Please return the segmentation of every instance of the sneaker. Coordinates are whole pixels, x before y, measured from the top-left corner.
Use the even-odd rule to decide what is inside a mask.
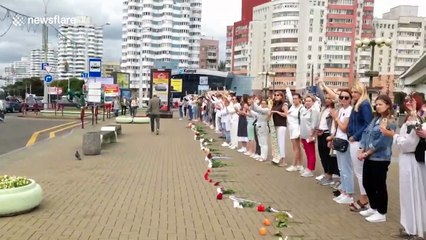
[[[228,147],[230,145],[226,142],[225,142],[221,145],[224,147]]]
[[[292,165],[286,169],[286,171],[290,172],[294,172],[299,170],[298,169],[296,166]]]
[[[367,208],[369,209],[360,212],[358,213],[364,217],[369,217],[373,215],[378,211],[376,210],[371,208]]]
[[[238,150],[237,151],[241,153],[245,153],[247,151],[246,148],[243,147]]]
[[[232,150],[235,150],[236,148],[236,146],[232,145],[231,145],[228,147]]]
[[[342,204],[350,204],[354,202],[353,197],[350,197],[345,195],[344,197],[337,200],[336,201],[337,203]]]
[[[180,121],[184,119],[180,118],[179,118]]]
[[[320,175],[314,178],[318,181],[320,181],[324,179],[325,175],[323,174]]]
[[[244,155],[248,156],[252,155],[252,153],[247,151],[247,152],[244,153]]]
[[[368,222],[375,223],[385,222],[386,220],[386,214],[382,214],[378,212],[377,212],[372,215],[368,217],[366,217],[366,219]]]
[[[334,184],[335,182],[331,179],[325,179],[324,177],[323,181],[320,182],[320,185],[324,186],[328,186]]]
[[[313,171],[311,171],[307,169],[300,175],[303,177],[313,177],[314,176],[312,172]]]
[[[303,173],[305,170],[303,166],[300,165],[295,167],[298,169],[296,170],[300,172],[298,173]]]
[[[333,173],[332,178],[340,178],[340,176],[335,174],[334,175]]]
[[[337,182],[333,185],[330,186],[335,190],[340,190],[341,182]]]
[[[156,135],[159,135],[159,129],[156,130]]]
[[[343,194],[342,194],[338,195],[338,196],[333,198],[333,201],[337,201],[340,200],[340,199],[345,197],[345,195]]]

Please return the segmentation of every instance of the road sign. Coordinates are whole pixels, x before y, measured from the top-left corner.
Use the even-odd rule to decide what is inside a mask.
[[[52,68],[52,67],[48,65],[44,67],[46,68],[44,69],[48,72],[46,73],[50,73],[50,71]]]
[[[89,77],[101,77],[101,59],[99,58],[93,58],[89,59]]]
[[[49,63],[41,63],[41,70],[45,70],[46,66],[49,66]]]
[[[44,79],[45,83],[49,83],[53,81],[53,76],[49,74],[45,76]]]
[[[88,102],[100,103],[101,101],[101,83],[89,83],[88,86]]]
[[[81,78],[88,78],[89,77],[89,73],[84,72],[82,73],[81,74]]]

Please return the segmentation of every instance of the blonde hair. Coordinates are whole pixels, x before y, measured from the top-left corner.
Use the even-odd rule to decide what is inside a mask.
[[[358,81],[356,81],[353,86],[352,89],[356,90],[360,95],[360,97],[355,104],[354,109],[357,113],[359,110],[359,108],[363,101],[364,102],[366,99],[369,103],[369,99],[366,87],[361,83]]]

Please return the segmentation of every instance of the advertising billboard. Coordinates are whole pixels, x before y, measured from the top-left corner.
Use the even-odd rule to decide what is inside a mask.
[[[171,71],[169,70],[158,70],[152,69],[151,72],[151,86],[152,92],[151,90],[152,97],[153,95],[157,95],[161,100],[163,102],[168,103],[169,101],[170,87],[170,83]]]
[[[130,86],[130,74],[122,72],[114,72],[113,74],[114,80],[114,84],[116,84],[118,85],[120,89],[128,89]]]
[[[171,91],[177,92],[181,93],[179,92],[182,92],[182,79],[171,79]]]

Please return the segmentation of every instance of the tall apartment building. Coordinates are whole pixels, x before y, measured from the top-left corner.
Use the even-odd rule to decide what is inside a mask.
[[[123,0],[122,41],[122,47],[121,70],[130,74],[130,88],[139,88],[140,84],[143,90],[149,87],[150,73],[150,69],[158,65],[167,65],[176,65],[180,68],[199,68],[199,60],[201,29],[201,0],[165,0],[161,1],[149,0]]]
[[[374,65],[373,69],[379,71],[379,74],[383,76],[389,76],[390,80],[396,79],[412,65],[416,62],[426,49],[426,17],[418,17],[418,6],[398,6],[391,9],[389,12],[385,13],[381,19],[375,19],[374,24],[376,31],[376,37],[381,38],[387,38],[392,39],[392,46],[380,48],[376,47],[375,54]],[[398,86],[398,82],[389,81],[392,85],[388,87],[393,90],[393,85]],[[388,83],[382,81],[377,83],[383,86]],[[383,79],[389,79],[387,77]]]
[[[12,65],[11,72],[13,79],[18,80],[16,81],[21,80],[25,78],[29,78],[30,76],[30,59],[27,57],[20,57],[22,58],[18,61],[14,61]]]
[[[202,38],[200,42],[200,47],[199,68],[203,69],[218,70],[219,64],[219,41],[214,39],[204,38]]]
[[[272,83],[275,89],[283,89],[287,86],[299,90],[305,89],[316,76],[323,78],[327,85],[334,88],[347,87],[351,85],[355,77],[356,67],[356,51],[354,41],[359,38],[372,36],[374,30],[372,26],[373,0],[358,1],[354,0],[312,0],[308,1],[292,0],[276,0],[256,7],[255,6],[253,20],[250,25],[249,52],[250,59],[249,64],[249,75],[256,78],[253,87],[258,89],[265,86],[265,76],[258,76],[258,72],[275,72],[276,76],[268,80],[270,87]],[[363,50],[367,56],[371,56],[368,50]]]
[[[53,49],[49,46],[47,55],[45,57],[45,51],[41,49],[37,49],[31,50],[30,61],[30,73],[31,77],[41,77],[45,74],[47,73],[47,72],[41,69],[41,65],[46,62],[45,58],[47,58],[47,62],[51,68],[50,72],[54,77],[55,80],[57,76],[57,73],[58,54],[57,50]]]
[[[58,52],[58,66],[57,70],[59,79],[67,79],[71,77],[75,77],[80,78],[82,72],[87,72],[88,58],[103,58],[103,26],[95,26],[90,17],[84,16],[77,17],[74,25],[62,25],[60,28],[61,33],[66,37],[59,37]]]
[[[119,72],[120,70],[120,63],[118,62],[110,61],[106,61],[102,63],[102,77],[111,77],[113,76],[113,72]]]
[[[232,67],[232,54],[233,36],[233,26],[227,26],[226,37],[225,62],[225,71],[231,71]]]
[[[249,34],[249,25],[253,18],[253,8],[257,6],[271,1],[269,0],[242,0],[242,7],[241,20],[235,23],[231,26],[227,26],[227,57],[226,61],[231,70],[234,74],[243,75],[248,75],[249,48],[248,50]],[[232,38],[232,41],[229,39]]]

